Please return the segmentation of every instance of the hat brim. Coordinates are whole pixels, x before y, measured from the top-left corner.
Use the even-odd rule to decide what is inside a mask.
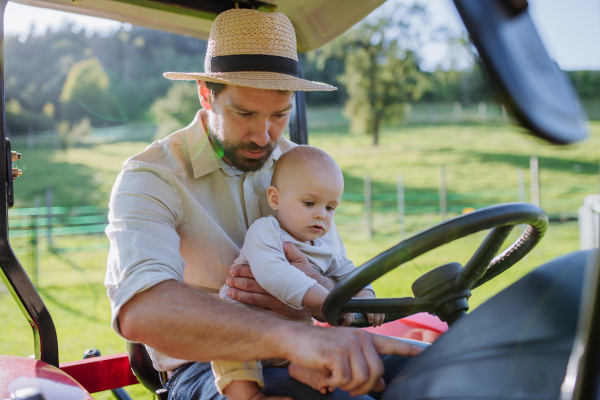
[[[306,80],[290,75],[271,72],[253,71],[251,72],[235,72],[213,73],[166,72],[163,75],[167,78],[173,80],[200,80],[221,83],[231,85],[248,87],[260,89],[281,90],[306,91],[333,91],[338,89],[336,87],[323,83]]]

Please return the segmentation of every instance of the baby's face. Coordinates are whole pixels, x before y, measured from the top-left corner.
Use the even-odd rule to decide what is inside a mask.
[[[279,199],[277,209],[277,218],[282,228],[299,241],[308,242],[326,235],[333,223],[335,211],[339,204],[343,191],[343,178],[336,176],[327,176],[327,171],[309,171],[305,174],[301,174],[295,179],[286,182],[279,187]]]

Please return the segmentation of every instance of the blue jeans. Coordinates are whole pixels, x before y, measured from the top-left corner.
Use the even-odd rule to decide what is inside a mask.
[[[187,363],[176,370],[164,387],[169,390],[169,400],[226,400],[225,396],[219,394],[215,385],[210,363]],[[363,400],[371,400],[380,396],[376,395],[352,397],[347,392],[337,389],[332,393],[324,395],[292,378],[289,374],[287,368],[263,368],[263,374],[265,385],[263,393],[269,396],[287,396],[297,400],[319,399],[326,400],[344,400],[348,399]],[[381,356],[385,369],[383,379],[387,385],[396,375],[412,358],[399,356]]]

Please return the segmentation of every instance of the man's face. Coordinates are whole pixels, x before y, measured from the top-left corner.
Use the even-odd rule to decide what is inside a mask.
[[[207,99],[210,106],[208,125],[210,130],[211,139],[217,150],[221,150],[224,161],[241,171],[248,172],[259,170],[269,158],[278,145],[284,131],[288,124],[292,106],[293,92],[257,89],[229,85],[214,98]],[[202,98],[202,83],[199,84]]]

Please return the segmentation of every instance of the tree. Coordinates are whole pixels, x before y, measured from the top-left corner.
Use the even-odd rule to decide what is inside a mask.
[[[79,123],[75,124],[71,127],[68,121],[62,121],[58,123],[56,129],[57,129],[60,146],[65,152],[71,147],[77,143],[81,143],[82,139],[87,136],[91,134],[92,128],[89,118],[83,118]]]
[[[155,100],[165,95],[172,83],[161,74],[166,71],[202,71],[207,41],[139,27],[126,27],[103,34],[91,34],[67,22],[57,29],[50,29],[41,34],[31,34],[25,38],[7,35],[4,42],[5,62],[5,92],[7,101],[16,100],[21,107],[20,113],[9,115],[6,122],[12,132],[52,129],[58,121],[65,120],[71,125],[77,124],[83,117],[89,117],[92,126],[98,127],[135,121],[150,122],[149,107]],[[94,68],[103,81],[107,75],[111,86],[106,90],[102,89],[101,98],[90,105],[88,100],[80,102],[98,115],[90,113],[75,100],[66,104],[59,100],[69,73],[74,73],[73,67],[80,61],[97,59],[101,68]],[[55,106],[54,117],[43,109],[49,102]],[[102,113],[97,112],[100,100],[108,106]],[[70,79],[73,84],[78,80]]]
[[[82,116],[86,116],[99,125],[103,122],[124,122],[122,111],[111,97],[110,92],[110,80],[101,63],[97,58],[90,58],[79,61],[72,66],[67,76],[59,99],[62,105],[61,110],[61,119],[69,121],[76,121],[80,120]]]
[[[155,101],[151,107],[151,113],[157,123],[159,123],[155,137],[157,140],[162,139],[171,133],[188,125],[192,120],[198,111],[200,106],[196,83],[184,82],[175,82],[168,91],[166,96]]]
[[[403,103],[416,101],[427,86],[427,77],[419,70],[417,55],[411,50],[418,40],[418,35],[414,30],[414,21],[425,17],[425,9],[418,5],[408,6],[400,5],[391,13],[377,18],[368,18],[344,35],[314,53],[312,57],[317,59],[321,67],[332,57],[343,59],[345,63],[345,70],[339,78],[340,82],[345,85],[348,96],[343,113],[350,119],[352,132],[367,132],[372,135],[374,145],[378,144],[379,132],[383,123],[397,122],[403,119]]]

